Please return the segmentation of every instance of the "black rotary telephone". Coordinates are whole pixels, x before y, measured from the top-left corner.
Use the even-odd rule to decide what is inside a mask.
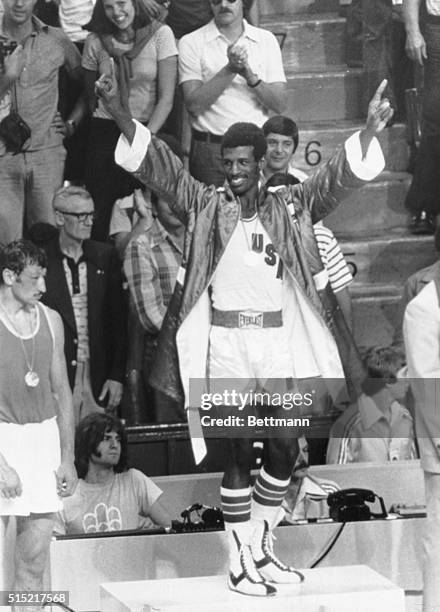
[[[334,492],[327,497],[330,517],[337,522],[348,522],[368,520],[371,518],[387,518],[387,513],[383,499],[370,490],[357,488],[350,488]],[[374,503],[377,498],[381,507],[381,513],[373,513],[365,502]]]
[[[172,521],[172,528],[177,533],[182,533],[202,531],[207,531],[224,530],[224,524],[223,515],[220,508],[207,506],[199,503],[195,503],[190,506],[181,512],[182,521]]]

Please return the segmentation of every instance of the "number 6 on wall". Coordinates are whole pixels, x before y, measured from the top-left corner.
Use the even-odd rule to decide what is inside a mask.
[[[305,160],[307,164],[311,166],[315,166],[321,163],[322,158],[321,153],[316,147],[321,147],[321,142],[314,140],[307,143],[305,150]],[[315,146],[315,149],[310,147]]]

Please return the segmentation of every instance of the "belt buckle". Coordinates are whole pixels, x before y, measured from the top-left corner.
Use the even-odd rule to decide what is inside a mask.
[[[238,327],[241,329],[258,329],[263,328],[263,312],[255,311],[239,311]]]

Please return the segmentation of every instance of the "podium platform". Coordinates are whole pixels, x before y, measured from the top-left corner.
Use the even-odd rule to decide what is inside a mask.
[[[101,601],[100,610],[107,612],[296,612],[370,612],[404,612],[405,607],[403,590],[367,566],[366,565],[319,568],[304,571],[305,583],[290,585],[277,585],[278,594],[273,597],[264,598],[247,596],[232,592],[228,589],[225,576],[215,576],[161,580],[109,583],[101,584]]]

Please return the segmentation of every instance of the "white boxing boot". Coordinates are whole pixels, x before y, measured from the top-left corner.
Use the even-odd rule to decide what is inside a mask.
[[[266,597],[275,595],[277,591],[272,585],[267,584],[260,574],[256,569],[249,545],[240,542],[238,535],[234,530],[229,531],[230,539],[230,568],[228,580],[228,585],[230,589],[246,595]]]
[[[257,521],[257,525],[251,536],[250,544],[250,548],[254,563],[257,570],[261,577],[266,581],[281,584],[298,583],[304,580],[303,574],[295,569],[286,565],[277,558],[273,552],[272,533],[269,529],[268,521]]]

